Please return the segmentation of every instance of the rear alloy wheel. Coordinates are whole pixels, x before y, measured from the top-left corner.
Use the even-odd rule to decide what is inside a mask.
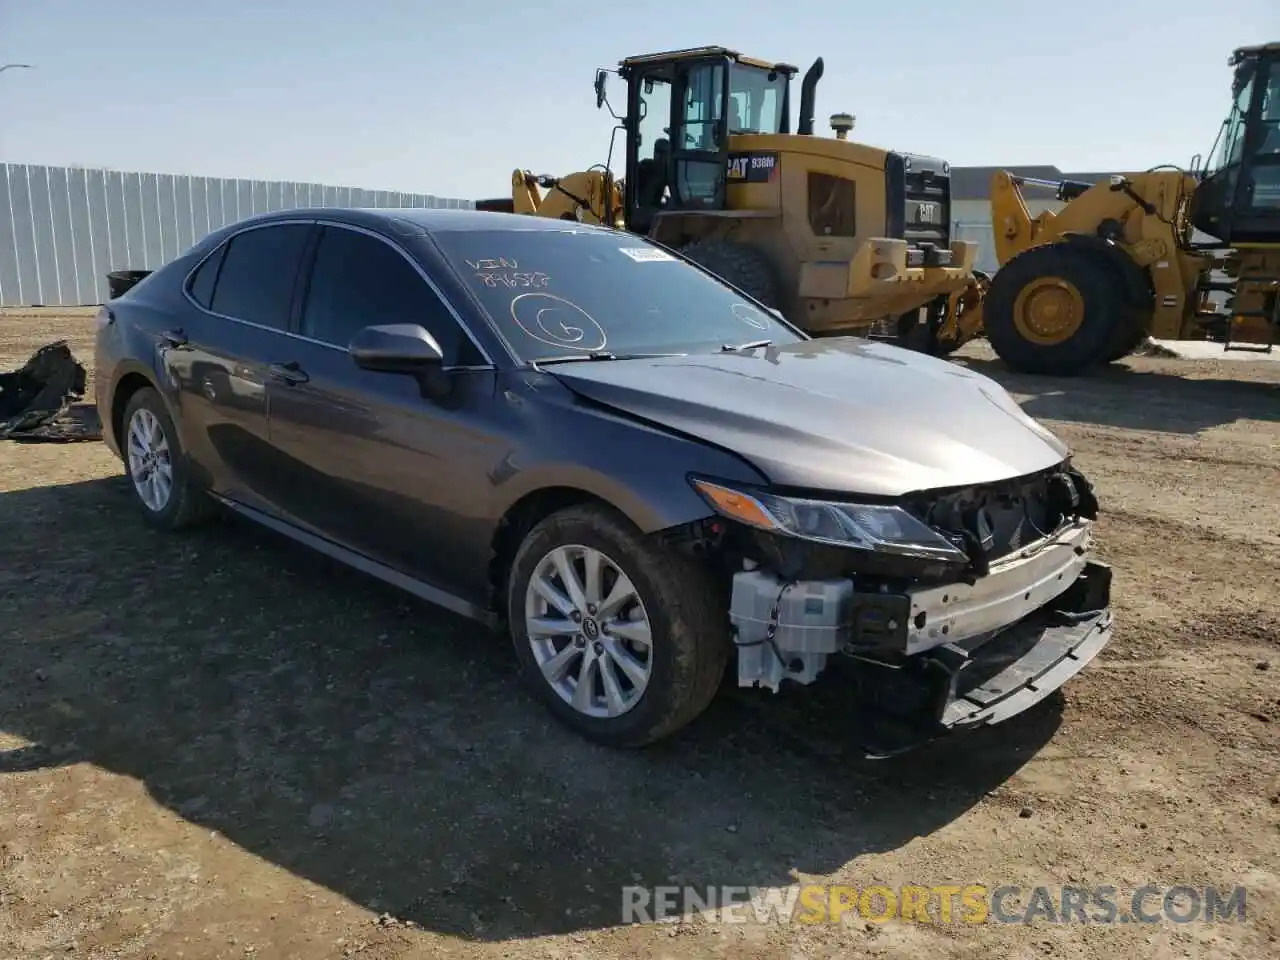
[[[174,530],[193,525],[206,519],[214,513],[213,501],[204,493],[191,485],[188,465],[175,427],[159,394],[153,388],[142,388],[130,397],[123,416],[120,447],[136,502],[149,522],[164,529]]]
[[[622,518],[604,507],[582,506],[559,511],[534,526],[518,550],[508,581],[507,613],[516,655],[525,681],[558,718],[583,736],[613,746],[639,747],[663,738],[689,723],[711,703],[725,669],[730,646],[723,609],[716,604],[717,592],[706,571],[693,561],[647,541]]]
[[[172,449],[156,415],[144,406],[135,411],[128,424],[126,447],[129,470],[135,493],[145,509],[152,513],[162,513],[172,496],[173,480]]]

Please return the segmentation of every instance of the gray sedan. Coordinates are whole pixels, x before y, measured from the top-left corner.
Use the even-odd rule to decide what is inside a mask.
[[[997,723],[1050,694],[1084,666],[1111,637],[1110,574],[1088,551],[1097,501],[1064,447],[991,380],[945,361],[856,338],[812,339],[739,290],[665,248],[625,233],[567,222],[472,211],[319,209],[264,214],[220,229],[101,309],[97,334],[96,387],[106,441],[123,459],[141,514],[158,528],[176,531],[228,509],[426,599],[509,632],[523,676],[554,713],[585,736],[622,747],[652,744],[696,719],[730,670],[742,687],[806,684],[830,671],[895,722],[886,753],[958,728]]]

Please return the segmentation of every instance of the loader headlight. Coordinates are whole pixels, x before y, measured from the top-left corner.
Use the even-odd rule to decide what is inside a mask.
[[[724,516],[754,527],[802,539],[852,548],[941,561],[967,562],[967,554],[945,537],[897,506],[835,502],[780,496],[759,491],[748,492],[701,479],[692,479],[693,485],[713,509]]]

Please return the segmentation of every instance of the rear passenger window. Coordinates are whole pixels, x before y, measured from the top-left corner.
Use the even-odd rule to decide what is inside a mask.
[[[251,229],[234,236],[228,243],[214,289],[211,310],[222,315],[276,329],[288,328],[291,298],[303,250],[311,230],[310,224],[283,224]]]
[[[224,243],[217,248],[197,269],[190,282],[189,291],[192,297],[202,307],[210,309],[219,268],[228,246]]]
[[[364,233],[336,227],[325,227],[319,242],[301,320],[300,334],[345,349],[356,332],[366,326],[389,324],[419,324],[436,338],[447,363],[476,363],[479,359],[455,320],[435,292],[404,255],[385,242]]]

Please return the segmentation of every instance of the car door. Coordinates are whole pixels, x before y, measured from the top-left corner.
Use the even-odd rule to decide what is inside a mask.
[[[268,386],[271,438],[292,472],[281,479],[288,491],[287,508],[292,521],[374,559],[440,587],[466,595],[476,586],[474,572],[486,568],[489,544],[483,524],[491,469],[501,459],[499,438],[492,432],[495,372],[418,266],[391,241],[355,227],[323,225],[303,294],[294,337],[279,356]],[[432,396],[415,376],[368,371],[357,366],[346,348],[355,333],[367,325],[420,324],[437,340],[444,356],[447,396]]]
[[[296,283],[314,224],[306,220],[255,225],[233,235],[208,255],[190,276],[186,291],[196,308],[184,330],[174,332],[181,341],[170,351],[188,442],[194,461],[208,474],[210,488],[221,495],[275,513],[279,492],[277,455],[269,440],[266,385],[269,359],[282,353],[281,341],[287,340]]]

